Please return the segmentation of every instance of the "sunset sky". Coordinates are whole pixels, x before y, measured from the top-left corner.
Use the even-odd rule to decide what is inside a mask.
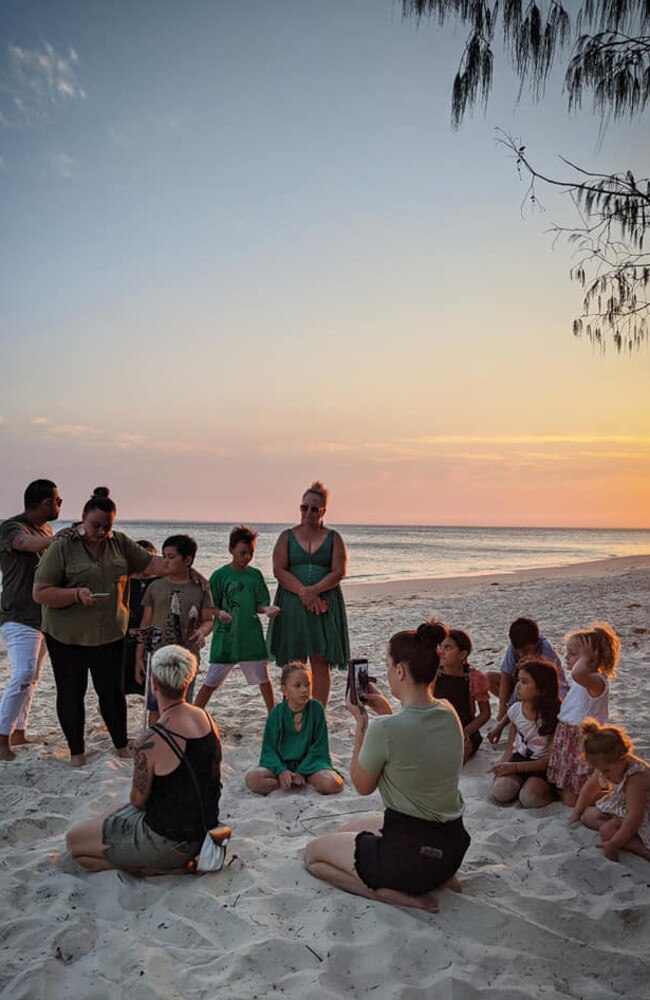
[[[0,11],[0,223],[3,235],[0,277],[0,518],[19,510],[25,483],[42,475],[58,482],[67,517],[75,516],[95,484],[110,484],[122,518],[290,521],[304,487],[316,476],[330,485],[332,522],[650,527],[650,354],[647,346],[631,357],[599,352],[571,335],[571,321],[580,308],[580,288],[568,280],[572,253],[545,231],[573,219],[567,197],[539,189],[545,212],[521,211],[525,188],[508,153],[494,142],[495,126],[522,136],[531,159],[546,172],[562,173],[558,153],[591,169],[648,171],[649,119],[608,127],[603,139],[590,109],[569,118],[557,78],[542,103],[516,102],[517,82],[498,58],[496,84],[486,116],[476,113],[458,133],[449,128],[450,90],[465,34],[400,20],[401,5],[391,0],[150,0],[5,0]]]

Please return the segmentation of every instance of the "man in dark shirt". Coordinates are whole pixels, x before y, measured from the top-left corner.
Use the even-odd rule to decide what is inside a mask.
[[[0,602],[0,630],[8,655],[11,672],[9,681],[0,700],[0,760],[9,761],[16,757],[11,747],[28,742],[25,733],[30,706],[46,652],[44,636],[40,630],[42,609],[32,599],[35,570],[42,553],[52,543],[54,536],[48,522],[56,520],[59,516],[62,501],[55,483],[41,478],[29,484],[24,492],[24,512],[4,521],[0,526],[0,568],[2,572],[2,592]]]

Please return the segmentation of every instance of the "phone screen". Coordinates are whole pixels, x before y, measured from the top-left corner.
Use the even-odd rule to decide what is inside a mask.
[[[355,664],[355,682],[357,694],[359,696],[367,694],[369,690],[368,661],[366,660],[358,660]]]
[[[350,660],[348,666],[347,688],[350,694],[350,699],[353,704],[363,706],[362,696],[368,693],[369,689],[368,660],[364,658]]]

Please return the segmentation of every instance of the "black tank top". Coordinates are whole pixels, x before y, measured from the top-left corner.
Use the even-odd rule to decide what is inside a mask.
[[[459,676],[449,675],[442,673],[438,673],[435,681],[434,692],[434,697],[448,700],[457,712],[463,728],[473,720],[472,709],[472,700],[470,696],[469,681],[469,672]]]
[[[170,736],[185,741],[184,758],[172,772],[166,775],[154,775],[150,795],[145,808],[145,821],[152,830],[162,836],[175,841],[199,842],[203,840],[206,830],[218,825],[218,812],[221,784],[220,779],[221,745],[213,730],[199,738],[187,738],[168,729],[164,729]],[[201,793],[205,828],[196,787],[189,771],[188,764],[192,767]]]

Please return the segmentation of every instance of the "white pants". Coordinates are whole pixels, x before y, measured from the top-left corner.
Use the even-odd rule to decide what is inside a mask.
[[[0,628],[10,663],[11,675],[0,702],[0,734],[9,736],[15,728],[21,730],[25,729],[34,692],[41,674],[43,662],[47,652],[44,634],[37,629],[26,625],[13,622],[5,622]]]
[[[271,679],[266,661],[241,661],[239,665],[249,685],[260,685],[264,683],[269,683]],[[203,681],[204,685],[216,689],[221,687],[236,664],[215,664],[211,663]]]

